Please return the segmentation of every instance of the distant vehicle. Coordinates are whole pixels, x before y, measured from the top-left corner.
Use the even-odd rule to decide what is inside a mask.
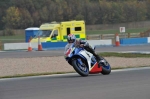
[[[57,23],[58,22],[45,23],[41,25],[39,29],[40,29],[36,36],[33,38],[32,38],[31,42],[38,42],[38,37],[40,37],[40,41],[43,42],[66,42],[67,40],[67,35],[70,34],[70,33],[75,35],[77,39],[78,38],[85,40],[86,39],[85,26],[85,22],[83,20],[79,21],[74,20],[72,21],[68,21]]]

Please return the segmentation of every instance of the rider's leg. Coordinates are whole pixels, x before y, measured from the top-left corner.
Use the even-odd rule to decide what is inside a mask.
[[[99,55],[96,54],[94,50],[91,46],[87,46],[83,47],[86,48],[84,49],[91,53],[95,56],[98,63],[99,63],[100,59]]]
[[[90,46],[86,46],[84,47],[85,49],[86,50],[91,53],[96,57],[96,62],[97,60],[98,65],[103,64],[105,65],[105,63],[103,59],[104,58],[99,57],[99,55],[95,53],[94,49]]]

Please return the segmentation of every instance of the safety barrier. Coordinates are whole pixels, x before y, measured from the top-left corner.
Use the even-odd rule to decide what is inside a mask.
[[[130,44],[145,44],[150,43],[150,37],[146,37],[142,38],[128,38],[120,39],[120,44],[124,45],[123,44],[125,45]]]
[[[150,43],[150,37],[148,37],[148,43]]]
[[[146,44],[150,43],[150,37],[145,37],[143,38],[124,38],[120,39],[120,45],[125,45],[140,44]],[[4,46],[4,50],[19,50],[26,49],[24,50],[28,49],[29,45],[29,43],[5,43]],[[57,49],[64,48],[67,43],[68,42],[42,42],[41,45],[42,43],[42,48],[45,49],[49,49],[53,48],[51,49],[55,48]],[[112,42],[112,40],[110,39],[106,40],[87,40],[91,46],[102,46],[113,45]],[[38,43],[31,43],[32,48],[34,49],[38,49]]]
[[[43,48],[57,48],[66,47],[64,46],[68,43],[66,42],[43,42],[42,44]]]
[[[5,43],[4,46],[4,50],[17,50],[28,49],[29,43]],[[41,43],[42,45],[43,50],[44,49],[55,48],[59,49],[60,48],[64,48],[67,43],[68,42],[43,42]],[[107,45],[112,45],[112,40],[110,39],[106,40],[87,40],[91,46],[99,46],[104,45],[102,46]],[[38,49],[38,43],[31,43],[32,48],[34,49]]]
[[[42,51],[43,49],[40,39],[40,37],[38,37],[38,51]]]
[[[120,42],[118,33],[117,32],[115,38],[116,38],[115,42],[115,46],[120,46]]]
[[[29,39],[28,46],[28,51],[32,51],[32,48],[30,40]]]

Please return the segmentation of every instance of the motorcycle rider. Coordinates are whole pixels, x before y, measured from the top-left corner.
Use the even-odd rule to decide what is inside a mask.
[[[69,34],[67,37],[68,44],[65,46],[65,52],[69,49],[73,42],[74,44],[75,42],[75,46],[78,47],[82,47],[87,51],[91,53],[96,57],[96,62],[97,60],[98,65],[103,64],[105,65],[104,60],[99,57],[99,55],[97,55],[92,47],[91,47],[87,41],[79,39],[76,39],[76,38],[74,34]]]

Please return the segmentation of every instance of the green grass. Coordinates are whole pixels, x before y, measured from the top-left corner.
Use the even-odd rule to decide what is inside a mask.
[[[88,30],[85,32],[89,35],[94,34],[111,34],[120,33],[119,29],[117,30]],[[147,31],[149,28],[135,28],[131,29],[126,29],[126,33],[138,33]]]
[[[23,35],[14,35],[12,36],[0,36],[0,42],[5,43],[10,43],[21,42],[25,42],[25,36]]]
[[[136,57],[140,58],[138,57],[145,58],[150,58],[150,54],[146,54],[134,53],[123,53],[109,52],[103,52],[98,54],[101,56],[106,57],[113,57],[111,56],[118,57],[131,58],[138,58]]]
[[[69,72],[48,72],[42,73],[38,73],[24,74],[19,74],[7,76],[0,76],[0,79],[5,78],[11,78],[24,77],[35,76],[46,75],[59,74],[73,73],[76,71],[71,71]]]
[[[24,74],[18,74],[14,75],[10,76],[12,75],[8,76],[0,76],[0,79],[7,78],[12,78],[25,77],[38,76],[47,75],[60,74],[73,73],[77,73],[75,71],[71,71],[69,72],[50,72],[42,73],[38,73]],[[112,67],[112,70],[122,69],[131,68],[136,68],[149,67],[147,66],[141,66],[135,67],[133,66],[123,67],[119,66],[121,67]]]
[[[139,68],[146,67],[150,67],[148,66],[139,66],[137,67],[133,66],[129,66],[125,67],[119,66],[121,67],[113,67],[110,69],[114,70],[121,69],[134,68]]]
[[[12,36],[0,36],[0,39],[25,39],[25,35],[14,35]]]

